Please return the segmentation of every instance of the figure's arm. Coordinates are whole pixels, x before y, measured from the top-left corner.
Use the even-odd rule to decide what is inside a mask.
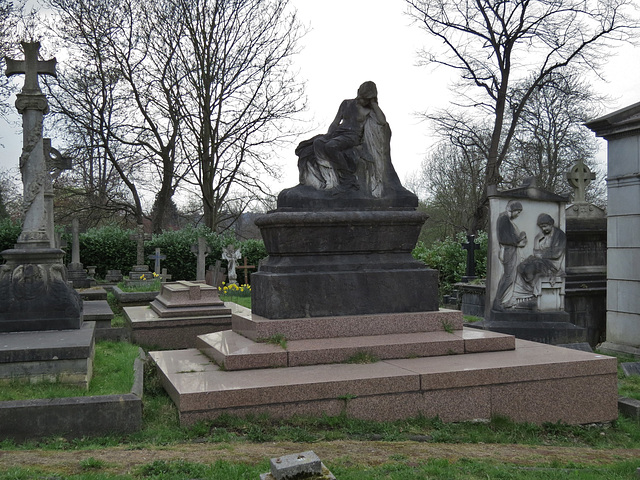
[[[380,108],[378,104],[377,99],[372,99],[370,103],[372,111],[373,111],[376,118],[377,123],[381,125],[385,125],[387,123],[386,118],[384,114]]]
[[[332,133],[336,130],[340,123],[343,118],[343,113],[345,108],[346,102],[346,100],[341,103],[341,104],[335,118],[328,128],[328,133]]]

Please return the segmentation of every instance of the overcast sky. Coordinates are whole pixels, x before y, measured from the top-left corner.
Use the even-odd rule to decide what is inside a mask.
[[[301,77],[307,82],[308,110],[306,116],[315,127],[312,133],[303,136],[294,143],[317,133],[323,133],[333,119],[342,100],[355,97],[358,86],[364,81],[373,80],[378,86],[380,106],[385,114],[393,132],[391,147],[392,161],[402,180],[417,169],[434,141],[428,124],[420,121],[415,113],[445,107],[451,96],[448,88],[452,78],[450,72],[441,67],[435,70],[416,66],[417,58],[416,51],[430,40],[405,14],[406,9],[404,0],[291,0],[302,22],[310,27],[310,31],[301,41],[302,50],[296,61]],[[614,99],[606,113],[640,101],[640,48],[621,47],[615,53],[604,72],[609,84],[593,78],[596,93],[609,95]],[[0,143],[6,147],[0,149],[0,169],[17,167],[22,140],[21,127],[12,128],[0,119]],[[285,173],[276,190],[297,184],[297,160],[293,146],[282,152],[280,162]],[[604,161],[604,146],[598,156]],[[14,121],[19,120],[16,113]]]

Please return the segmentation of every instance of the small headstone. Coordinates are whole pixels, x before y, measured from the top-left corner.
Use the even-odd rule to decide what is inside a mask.
[[[317,455],[312,450],[303,452],[274,458],[270,459],[270,473],[260,475],[261,480],[291,480],[308,478],[329,479],[336,479],[324,466]]]
[[[123,276],[121,272],[121,270],[108,270],[106,276],[105,275],[105,280],[110,283],[118,283],[122,281],[123,280]]]
[[[625,376],[638,375],[640,375],[640,362],[625,362],[620,364],[625,375]]]
[[[172,275],[168,274],[166,268],[163,268],[160,274],[161,281],[167,281],[172,279]]]
[[[215,265],[210,265],[208,270],[206,272],[206,283],[215,287],[220,287],[226,279],[226,270],[221,267],[221,261],[216,259]]]

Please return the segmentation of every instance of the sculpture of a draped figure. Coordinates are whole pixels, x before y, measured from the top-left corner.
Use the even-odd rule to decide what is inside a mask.
[[[311,198],[318,200],[345,199],[376,199],[391,206],[410,207],[417,205],[417,197],[403,188],[391,162],[390,148],[391,130],[381,109],[378,104],[378,92],[374,82],[369,81],[362,84],[358,90],[356,98],[344,100],[339,107],[338,113],[325,134],[317,135],[300,143],[295,152],[298,157],[299,181],[300,185],[282,192],[279,198],[279,206],[296,206],[300,199]]]

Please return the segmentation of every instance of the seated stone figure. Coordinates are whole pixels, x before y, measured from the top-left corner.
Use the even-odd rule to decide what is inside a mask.
[[[282,191],[277,202],[279,206],[298,206],[310,197],[315,200],[358,199],[392,199],[401,206],[413,207],[417,206],[417,198],[402,186],[391,163],[390,148],[391,131],[377,100],[377,89],[375,83],[369,81],[360,85],[356,98],[344,100],[326,134],[317,135],[300,143],[295,151],[298,158],[299,186]]]
[[[543,213],[538,216],[537,224],[541,231],[534,239],[533,254],[521,262],[517,268],[517,276],[509,306],[514,308],[531,309],[535,308],[537,304],[536,300],[542,293],[541,285],[543,280],[547,280],[553,286],[559,276],[563,276],[562,263],[565,254],[566,244],[566,236],[564,232],[554,225],[554,220],[550,215]]]

